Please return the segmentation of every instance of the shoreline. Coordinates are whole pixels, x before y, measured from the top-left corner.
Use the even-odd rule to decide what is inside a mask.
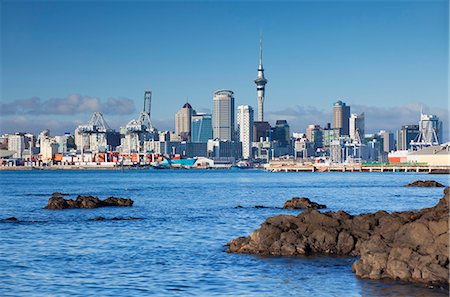
[[[289,166],[271,167],[270,166],[257,168],[245,169],[237,169],[240,170],[262,170],[274,173],[283,172],[319,172],[345,172],[349,173],[368,172],[388,172],[392,173],[403,172],[415,173],[438,174],[450,174],[450,167],[444,166],[361,166],[357,167],[353,166],[338,165],[334,166],[297,166],[293,167]],[[101,170],[156,170],[151,165],[131,166],[113,166],[91,165],[55,165],[53,166],[0,166],[0,171],[22,171],[45,170]],[[167,170],[225,170],[223,169],[234,170],[231,168],[168,168]]]

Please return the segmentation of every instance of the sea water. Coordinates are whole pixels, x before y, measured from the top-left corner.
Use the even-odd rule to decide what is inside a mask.
[[[0,296],[144,296],[155,295],[202,296],[446,296],[448,292],[394,281],[379,281],[361,280],[352,273],[351,266],[356,257],[261,257],[253,255],[227,254],[225,244],[236,237],[248,235],[268,217],[280,214],[297,215],[299,211],[276,208],[292,197],[307,197],[314,201],[327,205],[327,210],[335,211],[342,209],[353,215],[380,210],[397,211],[418,209],[435,205],[442,196],[442,188],[411,188],[403,185],[416,180],[431,179],[449,185],[448,175],[433,175],[413,173],[272,173],[256,170],[138,170],[112,171],[4,171],[0,172],[0,220],[15,216],[19,221],[0,221]],[[95,195],[102,199],[112,196],[134,199],[134,206],[90,209],[48,210],[43,208],[54,191],[69,193],[73,199],[78,195]],[[107,218],[135,217],[142,220],[111,220],[97,221],[89,220],[101,216]],[[254,205],[263,205],[271,208],[254,209]],[[233,208],[239,204],[244,208]]]

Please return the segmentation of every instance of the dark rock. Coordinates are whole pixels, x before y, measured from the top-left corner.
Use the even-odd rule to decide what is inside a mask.
[[[233,207],[237,209],[244,208],[244,207],[240,205],[236,205],[238,206]]]
[[[129,207],[133,205],[134,201],[130,199],[115,197],[109,197],[102,202],[108,205],[104,205],[106,206],[125,206]]]
[[[119,217],[107,218],[100,216],[99,217],[95,217],[88,220],[97,221],[111,220],[115,221],[130,220],[141,220],[141,218],[131,217],[123,217],[125,218]]]
[[[292,198],[284,203],[283,208],[286,209],[319,209],[326,208],[326,205],[316,203],[307,198]]]
[[[99,217],[95,217],[88,220],[98,221],[102,221],[107,219],[106,218],[101,216],[97,216]]]
[[[68,193],[54,192],[53,192],[51,196],[53,197],[57,197],[68,196],[70,195]]]
[[[270,207],[260,205],[257,205],[253,206],[253,208],[260,209],[264,208],[268,208]]]
[[[265,255],[290,256],[310,254],[343,255],[361,256],[352,266],[352,270],[361,278],[378,279],[387,278],[424,283],[433,286],[449,286],[449,227],[448,223],[449,211],[449,188],[445,188],[444,197],[433,207],[415,211],[395,212],[390,214],[384,211],[379,211],[375,213],[352,216],[342,211],[321,213],[312,209],[308,209],[297,216],[287,215],[281,215],[270,217],[256,230],[249,237],[240,237],[227,243],[229,253],[247,253]]]
[[[10,217],[5,219],[7,221],[17,221],[19,220],[15,217]]]
[[[53,197],[49,198],[48,203],[45,207],[47,209],[57,210],[71,208],[94,208],[112,206],[133,206],[133,200],[124,198],[110,197],[104,200],[101,200],[96,197],[92,196],[78,196],[75,200],[71,199],[65,199],[62,197]]]
[[[406,185],[406,186],[415,187],[445,187],[445,186],[437,182],[432,180],[428,180],[422,181],[423,180],[420,180],[413,182]]]

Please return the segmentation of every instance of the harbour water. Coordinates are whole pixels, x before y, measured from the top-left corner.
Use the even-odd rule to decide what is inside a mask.
[[[399,282],[359,280],[350,270],[355,258],[305,257],[263,257],[225,253],[225,243],[238,236],[248,235],[269,216],[285,213],[294,214],[299,212],[274,208],[292,197],[307,197],[314,201],[325,204],[333,211],[342,209],[353,214],[380,210],[399,211],[433,206],[442,196],[442,188],[408,188],[405,184],[420,179],[433,179],[448,186],[448,175],[432,175],[413,173],[272,173],[254,170],[193,171],[183,170],[145,170],[101,171],[0,171],[0,218],[17,217],[19,222],[0,220],[0,296],[79,296],[98,295],[137,296],[160,295],[193,296],[397,296],[447,296],[447,292]],[[111,196],[131,198],[136,202],[132,208],[71,209],[55,211],[43,209],[51,193],[56,191],[76,194],[87,194],[105,198]],[[113,220],[96,221],[88,220],[100,216],[107,218],[120,217],[136,217],[142,220],[117,221]],[[254,205],[272,206],[272,208],[254,209]]]

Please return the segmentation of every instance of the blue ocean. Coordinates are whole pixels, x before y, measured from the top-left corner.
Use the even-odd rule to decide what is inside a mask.
[[[434,175],[410,173],[272,173],[256,170],[134,170],[114,171],[4,171],[0,172],[0,275],[0,296],[246,296],[448,296],[446,291],[392,281],[372,281],[358,279],[351,271],[353,257],[261,257],[253,255],[229,254],[225,252],[227,242],[239,236],[248,235],[268,217],[280,214],[298,215],[299,211],[279,209],[291,197],[305,197],[328,206],[327,210],[335,211],[342,209],[352,214],[381,210],[401,211],[433,206],[442,196],[443,188],[410,188],[403,185],[416,180],[431,179],[449,185],[448,175]],[[50,210],[42,209],[54,191],[69,193],[73,199],[79,194],[97,196],[102,199],[112,196],[130,198],[136,201],[132,207],[116,207],[92,209]],[[108,219],[134,217],[141,220],[89,220],[100,216]],[[255,209],[254,205],[263,205],[271,208]],[[19,221],[5,221],[9,217],[16,217]],[[239,204],[244,208],[233,208]]]

